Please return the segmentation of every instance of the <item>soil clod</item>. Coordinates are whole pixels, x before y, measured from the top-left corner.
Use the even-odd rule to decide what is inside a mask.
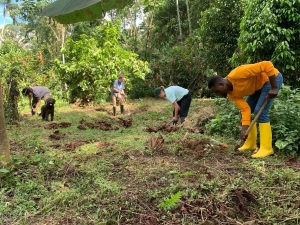
[[[241,188],[236,188],[238,189],[233,189],[230,191],[230,195],[231,199],[235,202],[236,206],[236,210],[244,216],[246,217],[250,217],[251,216],[251,212],[249,210],[247,206],[247,202],[251,202],[257,205],[261,205],[259,203],[252,194],[245,190]]]
[[[50,138],[53,139],[59,140],[65,136],[65,134],[60,133],[59,130],[55,130],[53,134],[49,135]]]
[[[175,126],[169,125],[161,125],[163,126],[158,126],[150,127],[146,128],[146,131],[149,132],[153,132],[164,131],[168,132],[168,133],[177,131],[180,128]]]

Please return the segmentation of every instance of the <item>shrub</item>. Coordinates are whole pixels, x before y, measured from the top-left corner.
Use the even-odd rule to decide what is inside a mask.
[[[272,123],[273,141],[278,150],[286,154],[300,155],[300,132],[299,128],[300,120],[300,89],[296,89],[292,90],[287,86],[283,86],[279,94],[278,99],[275,100],[270,111],[270,119]]]

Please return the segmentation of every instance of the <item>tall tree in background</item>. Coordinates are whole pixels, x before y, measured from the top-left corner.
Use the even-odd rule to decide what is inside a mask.
[[[189,24],[188,28],[189,26],[189,35],[193,34],[192,33],[191,16],[190,18],[189,0],[186,0],[187,14],[188,26]]]
[[[298,83],[294,81],[300,79],[300,1],[290,0],[254,0],[248,2],[241,24],[241,33],[239,39],[238,38],[239,49],[232,58],[232,62],[236,65],[244,63],[251,63],[263,60],[271,60],[281,72],[284,72],[285,82],[294,86]]]
[[[178,22],[179,36],[179,37],[182,42],[182,33],[181,24],[180,15],[179,2],[180,1],[176,0],[176,4],[177,18]]]
[[[243,15],[242,1],[229,1],[217,0],[211,3],[209,8],[203,12],[202,17],[198,22],[201,28],[197,32],[200,37],[200,40],[202,43],[206,53],[205,62],[208,65],[220,74],[224,75],[232,68],[228,60],[229,60],[237,47],[237,40],[239,36],[239,29],[240,21]]]

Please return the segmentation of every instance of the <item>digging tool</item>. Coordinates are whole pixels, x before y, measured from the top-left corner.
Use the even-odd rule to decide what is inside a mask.
[[[124,105],[126,110],[128,113],[126,114],[130,115],[131,113],[129,109],[129,107],[125,97],[123,96],[124,101]]]
[[[248,135],[249,132],[255,124],[258,118],[267,104],[269,100],[270,99],[266,99],[264,103],[257,114],[256,115],[254,119],[252,121],[250,125],[246,131],[246,135]],[[239,147],[243,146],[241,145],[244,144],[245,141],[244,140],[240,140],[238,144],[235,146],[234,151],[237,151]]]
[[[166,125],[170,125],[173,121],[173,119],[169,121]]]

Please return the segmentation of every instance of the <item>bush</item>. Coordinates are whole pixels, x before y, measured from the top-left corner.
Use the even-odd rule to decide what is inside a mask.
[[[215,102],[217,109],[217,113],[215,118],[210,121],[206,126],[207,129],[210,134],[217,134],[225,137],[231,135],[229,136],[234,136],[238,138],[240,134],[240,126],[241,116],[238,109],[231,100],[223,98],[217,98],[216,97]]]
[[[285,154],[300,155],[300,132],[299,128],[300,120],[300,89],[296,89],[292,90],[287,86],[283,86],[280,92],[278,98],[274,102],[270,111],[270,119],[272,123],[273,141],[278,150]]]

